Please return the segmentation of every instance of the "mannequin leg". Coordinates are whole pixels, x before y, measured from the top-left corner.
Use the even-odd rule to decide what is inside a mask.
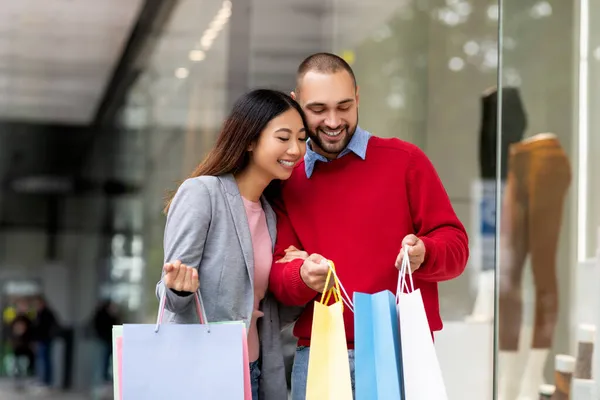
[[[518,351],[504,351],[500,352],[499,365],[499,400],[519,400],[518,396],[522,385],[522,379],[530,349],[529,345],[532,335],[532,327],[524,324],[521,329],[518,347]]]
[[[506,189],[506,200],[503,212],[508,214],[501,219],[507,220],[508,227],[502,229],[503,233],[500,238],[500,245],[501,249],[499,271],[500,280],[499,301],[499,344],[500,350],[517,352],[522,322],[522,290],[521,286],[524,264],[528,248],[528,204],[524,187],[526,180],[526,167],[519,168],[522,160],[511,157],[511,170],[509,174]]]
[[[523,303],[521,289],[523,269],[528,247],[527,222],[528,204],[526,200],[526,192],[522,190],[526,181],[526,167],[521,160],[511,157],[510,170],[505,190],[502,215],[500,243],[500,267],[499,320],[499,381],[498,394],[500,400],[517,400],[521,384],[523,361],[519,348],[519,340],[521,336]]]
[[[520,361],[519,353],[516,349],[515,351],[500,351],[498,357],[499,374],[498,391],[499,393],[498,400],[516,400],[519,393],[521,380],[519,375],[520,371],[519,367]]]
[[[464,319],[469,322],[492,322],[494,313],[494,287],[495,275],[494,271],[480,271],[478,274],[477,294],[472,314]]]
[[[477,275],[477,293],[473,309],[472,314],[466,318],[466,321],[481,322],[492,322],[494,318],[495,282],[496,278],[494,268],[488,268],[485,264]],[[499,222],[500,226],[501,234],[503,238],[508,238],[507,234],[510,230],[510,216],[507,210],[507,202],[512,200],[507,197],[505,188],[506,186],[503,182],[501,193],[501,203],[499,207],[502,211],[499,215],[501,219]],[[486,192],[485,188],[479,188],[482,197]],[[506,239],[501,239],[501,244],[507,245]],[[485,257],[480,256],[484,265],[485,263]],[[480,246],[485,250],[486,248],[484,242]],[[488,255],[491,259],[493,253]],[[495,181],[491,183],[495,185]]]
[[[532,348],[537,349],[547,349],[551,347],[558,316],[558,296],[557,257],[559,240],[565,196],[570,182],[570,167],[562,149],[558,148],[545,149],[539,149],[532,161],[532,173],[533,177],[531,186],[529,223],[531,262],[535,288],[535,321]]]
[[[556,260],[564,199],[570,180],[570,171],[566,157],[560,147],[542,147],[534,149],[531,155],[530,167],[529,202],[529,243],[532,271],[535,288],[535,316],[530,353],[525,366],[519,400],[537,400],[540,385],[544,383],[543,373],[551,346],[558,315],[558,284],[556,267]]]
[[[527,360],[525,366],[524,373],[522,377],[522,384],[518,399],[521,400],[536,400],[540,397],[538,393],[540,385],[545,383],[543,375],[544,368],[546,364],[547,358],[549,353],[549,349],[536,349],[534,348],[529,350]]]

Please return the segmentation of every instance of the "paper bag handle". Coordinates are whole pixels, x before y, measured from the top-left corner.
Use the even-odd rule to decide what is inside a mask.
[[[332,293],[336,302],[342,301],[353,313],[354,311],[354,306],[352,301],[344,287],[341,283],[339,278],[335,270],[335,265],[330,259],[325,262],[327,262],[329,269],[325,284],[325,287],[328,287],[332,276],[335,281],[335,285],[326,292],[323,292],[321,298],[320,304],[329,303]],[[326,293],[327,293],[327,297],[325,298]],[[342,306],[342,312],[343,310],[343,304]]]
[[[414,282],[412,276],[412,272],[410,268],[410,261],[408,253],[409,247],[407,244],[404,248],[404,253],[401,267],[399,273],[397,286],[396,297],[396,302],[398,302],[400,295],[404,290],[406,288],[408,294],[414,291]],[[410,285],[407,282],[406,275],[408,275],[408,281]]]
[[[202,299],[199,289],[193,294],[196,311],[200,324],[208,324],[206,317],[206,313]],[[161,297],[159,305],[159,308],[155,330],[155,332],[158,332],[163,319],[166,302],[166,291],[170,289],[165,286],[165,293]]]

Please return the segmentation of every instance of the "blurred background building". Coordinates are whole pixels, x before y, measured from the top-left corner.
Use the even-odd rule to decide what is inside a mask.
[[[153,321],[158,306],[153,290],[162,268],[163,198],[200,161],[213,142],[234,100],[248,88],[267,87],[291,91],[298,62],[315,51],[332,51],[345,58],[354,68],[360,88],[360,126],[379,136],[400,138],[419,145],[434,162],[458,214],[468,228],[474,248],[472,260],[463,277],[441,285],[440,302],[448,337],[440,333],[440,346],[469,330],[476,340],[462,345],[481,346],[469,356],[477,366],[475,385],[468,389],[477,399],[493,398],[493,289],[496,275],[486,284],[482,276],[486,262],[498,267],[495,209],[501,196],[495,167],[507,163],[507,149],[481,154],[482,131],[490,128],[495,141],[496,115],[504,107],[487,101],[502,87],[515,91],[527,117],[525,125],[513,124],[521,117],[509,105],[504,109],[502,136],[518,135],[517,141],[542,132],[554,132],[569,155],[573,171],[557,253],[561,303],[553,353],[572,351],[574,336],[577,265],[595,256],[600,212],[600,158],[599,116],[592,112],[600,103],[600,6],[587,0],[261,0],[3,0],[0,10],[0,305],[3,321],[0,376],[8,377],[9,328],[20,299],[29,301],[34,319],[33,299],[43,294],[57,321],[56,345],[52,355],[56,368],[52,386],[88,394],[97,379],[100,354],[93,318],[101,302],[109,299],[117,305],[120,321]],[[460,345],[439,350],[452,400],[461,398],[460,369],[452,368]],[[532,298],[532,279],[526,275],[524,286],[525,299]],[[525,325],[531,325],[532,306],[525,310]],[[470,318],[480,325],[465,328],[462,324]],[[492,177],[482,174],[487,164],[492,164]],[[487,196],[483,191],[484,181],[493,182]],[[475,311],[478,297],[485,297],[482,308]],[[546,369],[548,381],[553,364],[549,360]],[[485,116],[487,106],[495,116]]]

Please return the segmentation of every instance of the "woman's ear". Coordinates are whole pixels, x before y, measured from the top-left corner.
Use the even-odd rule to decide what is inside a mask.
[[[248,146],[247,150],[248,152],[252,152],[255,148],[255,142],[253,142]]]

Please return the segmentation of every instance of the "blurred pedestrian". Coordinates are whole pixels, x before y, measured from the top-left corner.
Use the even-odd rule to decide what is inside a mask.
[[[54,313],[49,307],[46,300],[43,296],[37,296],[34,301],[36,310],[36,316],[34,322],[34,334],[36,345],[36,371],[41,384],[49,389],[53,384],[52,344],[59,330],[59,326]]]
[[[16,305],[16,315],[10,325],[10,343],[14,358],[14,367],[12,372],[16,378],[20,380],[26,377],[32,372],[34,364],[33,343],[33,323],[28,314],[29,308],[29,304],[24,300],[19,300]]]
[[[118,312],[118,308],[116,304],[110,300],[106,300],[101,303],[96,310],[93,320],[93,326],[95,335],[97,338],[100,345],[101,353],[101,357],[100,364],[102,368],[102,380],[106,383],[111,381],[111,376],[110,372],[112,352],[112,329],[114,325],[119,325],[121,324]]]

